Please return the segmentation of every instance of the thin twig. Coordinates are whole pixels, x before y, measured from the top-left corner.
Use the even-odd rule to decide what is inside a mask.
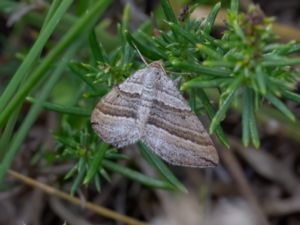
[[[275,33],[279,35],[282,39],[287,40],[293,40],[300,41],[300,30],[295,27],[286,25],[282,23],[276,22],[272,24],[272,26]],[[194,10],[192,14],[192,18],[207,18],[208,15],[212,7],[202,6]],[[227,14],[226,10],[222,9],[221,9],[218,14],[215,23],[215,25],[220,26],[224,26],[224,21],[228,20],[227,19]]]
[[[82,204],[82,201],[78,198],[71,196],[68,194],[52,187],[28,177],[21,174],[15,171],[9,169],[8,174],[18,180],[30,186],[40,189],[48,194],[61,198],[74,204],[79,205],[92,211],[93,211],[98,214],[108,218],[123,222],[126,224],[131,225],[150,225],[146,223],[135,219],[128,216],[123,215],[111,210],[101,206],[94,204],[90,202],[86,202]]]

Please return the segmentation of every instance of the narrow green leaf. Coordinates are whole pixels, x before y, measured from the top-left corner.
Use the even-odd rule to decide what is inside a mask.
[[[195,78],[182,84],[181,89],[181,90],[185,90],[189,88],[205,88],[220,87],[227,84],[232,81],[230,78],[216,78],[208,80],[203,80],[203,78],[199,77],[201,78],[196,77],[198,78]]]
[[[138,48],[142,55],[146,57],[154,60],[165,59],[167,58],[164,54],[156,49],[155,46],[150,46],[145,43],[140,42],[140,41],[135,38],[127,31],[125,31],[125,33],[127,40],[132,47],[134,48]]]
[[[107,55],[101,43],[98,43],[96,33],[94,29],[93,29],[90,34],[89,37],[89,42],[90,48],[92,52],[93,57],[95,62],[99,61],[107,63],[108,61]]]
[[[246,37],[244,33],[237,20],[234,20],[233,23],[233,28],[236,34],[244,41],[246,40]]]
[[[94,91],[98,91],[97,90],[95,86],[91,80],[86,76],[85,77],[86,71],[83,67],[83,65],[76,62],[71,62],[67,64],[69,65],[68,66],[72,72],[76,75],[84,82]],[[97,54],[96,52],[95,54]]]
[[[101,168],[99,172],[104,179],[108,182],[111,182],[111,178],[105,169]]]
[[[55,103],[43,102],[42,105],[45,109],[47,109],[51,111],[68,114],[73,115],[89,117],[91,113],[91,110],[88,110],[83,108],[68,106],[56,104]],[[27,101],[32,103],[36,103],[37,101],[35,98],[31,97],[27,97],[26,99]]]
[[[173,61],[172,62],[171,61],[172,65],[173,66],[178,69],[181,69],[185,71],[193,72],[201,74],[214,76],[219,77],[229,77],[230,73],[229,71],[222,69],[216,69],[207,67],[197,64],[193,64],[185,62]]]
[[[291,45],[293,46],[290,48],[288,53],[292,54],[291,53],[299,52],[300,50],[300,43],[296,43],[298,44]]]
[[[236,76],[228,87],[226,87],[226,90],[224,92],[225,96],[236,90],[241,86],[241,82],[243,81],[243,76],[238,76],[237,78]]]
[[[122,153],[116,152],[112,152],[112,150],[109,151],[108,150],[105,156],[106,159],[115,160],[128,160],[131,158],[127,155]]]
[[[148,147],[141,143],[138,143],[139,148],[144,158],[152,165],[156,168],[159,173],[175,187],[179,190],[186,193],[188,192],[184,185],[182,184],[172,172],[165,164],[163,161],[154,154],[149,149]]]
[[[131,4],[127,3],[126,4],[123,11],[122,18],[122,22],[121,20],[122,24],[122,32],[123,34],[125,30],[128,30],[129,26],[129,19],[130,9],[130,5]]]
[[[89,5],[94,4],[90,1],[79,0],[79,2],[78,0],[74,6],[75,9],[76,7],[76,15],[81,16],[85,13],[86,10],[88,10]]]
[[[70,29],[64,36],[36,69],[29,78],[22,88],[17,93],[13,92],[14,96],[12,100],[8,104],[0,115],[0,127],[2,127],[4,123],[11,114],[24,100],[29,93],[43,77],[46,74],[45,71],[50,68],[54,61],[58,59],[64,52],[78,37],[78,35],[83,34],[86,29],[91,27],[96,21],[97,17],[102,14],[111,2],[111,0],[104,0],[96,3],[92,6],[90,10],[87,10],[87,13],[80,18]],[[62,2],[67,2],[66,0]]]
[[[123,49],[123,63],[124,67],[131,63],[132,63],[133,59],[133,55],[134,55],[132,51],[132,49],[128,43],[125,43],[123,47],[122,45]]]
[[[174,40],[170,37],[169,33],[163,32],[161,30],[160,35],[160,36],[162,40],[161,45],[164,46],[170,43],[174,42]],[[160,39],[155,40],[158,41],[160,41]]]
[[[195,112],[196,106],[196,98],[195,91],[194,89],[190,89],[189,92],[189,97],[188,101],[190,106],[193,112],[194,110]]]
[[[100,192],[101,190],[101,181],[99,173],[96,173],[95,176],[94,183],[97,191]]]
[[[223,57],[221,54],[220,54],[214,49],[204,44],[197,44],[196,49],[205,54],[209,57],[215,60],[219,60],[221,61]],[[206,63],[207,65],[207,62]]]
[[[145,175],[141,173],[123,166],[119,164],[117,164],[107,160],[103,160],[103,166],[108,169],[127,177],[146,186],[152,187],[155,188],[169,189],[173,189],[173,186],[171,185],[167,182],[150,177]]]
[[[70,169],[64,177],[65,181],[66,180],[72,177],[76,172],[78,168],[78,165],[74,165],[76,166],[73,166],[71,170]]]
[[[66,65],[66,61],[70,59],[70,58],[74,53],[77,49],[80,43],[78,42],[64,54],[65,58],[57,66],[54,72],[53,72],[48,80],[41,89],[41,91],[36,103],[32,106],[29,112],[26,116],[17,132],[15,134],[9,145],[9,148],[2,161],[0,165],[0,184],[3,179],[7,171],[10,167],[12,162],[20,148],[21,145],[28,133],[28,131],[31,127],[42,108],[42,104],[49,95],[52,89],[56,83],[59,79]]]
[[[12,114],[7,123],[5,127],[1,134],[0,141],[0,159],[2,159],[9,146],[8,145],[14,133],[15,126],[17,122],[18,117],[20,112],[20,108],[19,108]]]
[[[50,19],[51,19],[58,8],[61,2],[60,0],[56,0],[52,1],[52,2],[49,8],[46,16],[44,20],[42,25],[41,32],[45,29],[46,25],[49,23]]]
[[[257,66],[256,69],[256,78],[259,89],[262,94],[265,95],[267,91],[266,84],[266,76],[264,72],[263,71],[261,66]]]
[[[276,67],[281,66],[287,66],[291,65],[300,64],[300,60],[299,56],[298,58],[279,57],[277,57],[273,59],[271,58],[267,58],[262,62],[260,63],[264,66],[272,66]]]
[[[286,98],[298,103],[300,103],[300,95],[291,91],[284,90],[286,91],[283,92],[283,96]]]
[[[234,13],[238,14],[239,10],[239,0],[231,0],[231,3],[230,8]]]
[[[197,92],[201,100],[210,120],[212,120],[215,115],[215,112],[212,105],[211,104],[208,97],[205,92],[206,91],[200,90],[202,89],[197,89]],[[216,125],[218,126],[215,129],[215,134],[216,134],[218,138],[225,147],[228,148],[230,147],[229,142],[221,126],[220,125]]]
[[[254,147],[258,148],[260,145],[260,141],[258,133],[257,126],[255,110],[255,105],[254,94],[255,94],[253,90],[249,89],[248,97],[249,105],[248,103],[249,111],[250,115],[248,120],[251,137],[252,142],[254,146]]]
[[[228,95],[225,99],[222,105],[221,104],[219,109],[213,118],[210,127],[210,133],[213,133],[218,125],[220,125],[220,123],[224,118],[228,109],[230,106],[234,98],[236,92],[235,90],[228,94]]]
[[[172,30],[174,34],[175,35],[179,34],[180,35],[183,37],[192,44],[195,45],[197,42],[197,40],[192,36],[190,32],[188,32],[181,27],[180,26],[179,24],[170,22],[168,23]]]
[[[168,20],[174,23],[178,23],[177,19],[171,6],[169,2],[169,0],[161,0],[160,3],[161,1],[161,5],[165,15]]]
[[[215,57],[214,56],[215,60],[206,60],[202,62],[204,63],[201,63],[205,66],[212,67],[224,67],[231,68],[231,69],[235,68],[236,64],[235,62],[228,61],[224,61],[219,58]],[[211,57],[213,56],[211,55],[210,55]]]
[[[204,27],[204,32],[208,34],[211,32],[213,26],[217,15],[221,7],[221,2],[218,2],[218,3],[214,5],[214,6],[211,10],[206,20]]]
[[[251,103],[251,98],[250,93],[251,95],[249,88],[246,88],[244,91],[243,95],[242,108],[242,138],[244,146],[248,146],[250,142],[250,126],[249,128],[250,122],[250,114],[251,114],[249,105],[254,103],[252,101]]]
[[[201,30],[199,34],[199,39],[200,39],[204,40],[202,41],[208,44],[206,45],[213,46],[223,53],[224,51],[221,43],[223,43],[220,40],[216,39],[208,34]]]
[[[74,0],[68,0],[60,2],[62,3],[57,7],[57,3],[59,2],[55,1],[52,3],[56,6],[50,7],[51,11],[52,17],[42,30],[40,34],[22,63],[19,67],[2,94],[0,98],[0,112],[8,108],[4,106],[6,106],[11,98],[15,95],[16,91],[19,86],[21,81],[27,74],[41,52],[60,20],[63,16]],[[54,14],[53,11],[56,7],[57,9]],[[0,126],[1,128],[1,121]],[[48,15],[47,18],[48,21]]]
[[[292,121],[295,121],[296,119],[294,115],[287,107],[283,102],[273,95],[272,94],[268,94],[267,96],[266,94],[266,97],[272,104],[273,105],[280,111],[288,118]]]
[[[271,49],[273,51],[272,54],[284,55],[284,56],[288,54],[291,54],[293,51],[293,47],[294,47],[296,42],[294,41],[290,41],[290,42],[283,44],[274,44],[273,43],[274,47],[275,48]],[[272,44],[271,47],[272,48]]]
[[[244,41],[246,40],[246,36],[245,36],[244,32],[240,26],[239,22],[239,18],[238,13],[233,10],[229,11],[228,10],[227,16],[228,22],[230,26],[233,30],[237,36],[239,36],[242,41]]]
[[[108,144],[102,142],[99,149],[96,154],[91,160],[91,163],[86,175],[83,182],[84,184],[88,184],[94,177],[99,170],[99,167],[100,169],[104,157],[107,150]]]
[[[78,173],[76,177],[73,182],[72,186],[71,187],[71,192],[70,190],[71,195],[74,195],[78,189],[81,184],[85,174],[84,162],[83,158],[81,158],[79,162],[78,171]]]

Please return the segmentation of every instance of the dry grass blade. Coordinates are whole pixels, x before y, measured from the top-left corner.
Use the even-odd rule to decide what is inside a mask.
[[[81,200],[78,198],[71,196],[68,194],[54,188],[31,178],[23,175],[15,171],[9,169],[8,174],[14,178],[26,184],[27,185],[40,189],[48,194],[61,198],[72,203],[88,209],[96,213],[105,217],[120,221],[126,224],[131,225],[150,225],[148,224],[130,217],[118,213],[104,207],[96,205],[90,202],[86,202],[83,204]]]

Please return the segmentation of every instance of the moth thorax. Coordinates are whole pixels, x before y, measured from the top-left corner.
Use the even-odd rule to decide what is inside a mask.
[[[139,128],[139,130],[142,134],[142,136],[144,135],[145,125],[147,124],[147,120],[148,120],[151,108],[148,106],[147,105],[149,105],[149,101],[148,104],[146,105],[142,105],[138,107],[137,119],[137,123]]]
[[[147,74],[145,74],[145,78],[143,83],[144,87],[144,88],[149,89],[154,89],[155,87],[156,82],[159,76],[159,70],[156,68],[151,68]]]

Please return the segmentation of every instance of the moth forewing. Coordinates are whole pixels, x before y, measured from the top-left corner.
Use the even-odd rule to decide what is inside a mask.
[[[155,153],[171,164],[183,166],[196,167],[208,167],[217,165],[219,159],[217,152],[208,134],[199,119],[192,111],[172,80],[168,77],[162,65],[162,61],[157,61],[136,72],[121,84],[114,88],[105,96],[99,102],[93,112],[91,119],[92,125],[96,132],[104,141],[117,147],[121,147],[135,142],[139,140],[143,142]]]

